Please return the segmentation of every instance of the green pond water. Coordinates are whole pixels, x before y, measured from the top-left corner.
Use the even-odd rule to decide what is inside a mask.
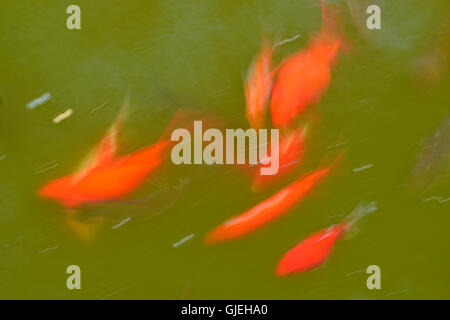
[[[247,238],[207,247],[202,241],[207,232],[227,218],[247,210],[278,190],[278,186],[258,194],[251,191],[249,178],[241,170],[228,166],[175,166],[169,163],[124,201],[84,207],[78,213],[86,218],[104,218],[104,225],[90,244],[82,243],[67,226],[65,210],[55,202],[38,197],[35,191],[47,181],[71,173],[116,117],[126,93],[130,89],[131,109],[118,138],[121,155],[156,141],[177,109],[186,107],[210,112],[227,119],[228,128],[247,128],[242,78],[260,46],[263,33],[275,41],[297,38],[276,48],[275,62],[305,46],[311,34],[320,29],[321,19],[318,2],[310,0],[244,1],[182,0],[140,1],[76,1],[81,9],[81,30],[66,29],[66,9],[72,1],[1,1],[0,8],[0,298],[115,299],[416,299],[450,299],[450,271],[448,150],[448,137],[435,144],[434,133],[449,113],[450,96],[448,75],[428,86],[416,82],[415,62],[438,41],[450,36],[444,26],[450,17],[448,4],[443,0],[375,1],[382,9],[382,30],[358,30],[355,25],[365,25],[365,11],[350,14],[345,1],[335,1],[345,9],[347,35],[351,44],[335,65],[331,84],[320,103],[312,107],[314,116],[303,164],[290,180],[317,167],[326,154],[346,149],[345,158],[333,174],[290,213]],[[362,202],[377,201],[378,210],[362,218],[353,233],[337,243],[331,257],[317,269],[291,277],[277,278],[273,272],[281,256],[311,233],[338,222]],[[75,264],[81,268],[81,290],[66,289],[66,267]],[[368,265],[381,267],[381,290],[369,290],[366,285]],[[25,105],[49,91],[52,97],[48,102],[30,111]],[[74,114],[56,125],[51,119],[71,108]],[[413,172],[421,156],[430,159]]]

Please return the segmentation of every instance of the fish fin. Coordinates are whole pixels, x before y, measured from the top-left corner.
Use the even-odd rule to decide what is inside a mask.
[[[81,221],[77,219],[75,215],[78,212],[71,210],[66,213],[66,222],[69,228],[83,243],[88,244],[92,243],[96,235],[100,229],[103,225],[103,221],[104,221],[103,217],[95,217],[90,219],[86,221]]]
[[[347,215],[341,223],[346,232],[346,238],[353,238],[356,234],[360,232],[360,228],[354,224],[362,218],[378,209],[377,204],[378,206],[378,201],[372,201],[367,203],[363,202],[358,205],[351,213]]]
[[[99,151],[97,157],[97,162],[98,164],[113,160],[117,152],[118,145],[117,140],[117,136],[124,121],[129,112],[130,106],[130,92],[128,89],[125,95],[124,100],[118,114],[116,119],[110,127],[101,141],[100,140]]]
[[[89,152],[73,175],[73,182],[75,183],[85,176],[90,170],[102,164],[113,160],[117,152],[118,145],[117,140],[117,135],[129,109],[130,99],[129,90],[125,95],[124,101],[116,119],[103,136],[97,145]]]

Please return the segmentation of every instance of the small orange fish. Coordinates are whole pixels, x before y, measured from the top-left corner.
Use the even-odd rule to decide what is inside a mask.
[[[281,276],[303,272],[309,270],[318,266],[326,260],[333,250],[335,242],[342,237],[344,233],[350,229],[357,219],[366,214],[376,210],[376,202],[372,202],[365,206],[360,206],[348,216],[353,216],[353,219],[349,221],[348,218],[344,221],[340,223],[321,230],[312,234],[284,255],[277,266],[275,271],[276,275]]]
[[[136,151],[130,154],[118,157],[115,156],[116,148],[116,142],[115,140],[118,126],[121,116],[119,118],[91,154],[83,166],[73,174],[52,180],[39,189],[38,194],[42,197],[52,199],[59,202],[66,208],[76,208],[85,203],[109,201],[118,199],[132,192],[136,189],[144,182],[148,175],[155,171],[163,162],[167,156],[171,141],[163,139],[149,146]]]
[[[313,172],[301,177],[269,198],[247,211],[231,218],[227,220],[210,232],[206,238],[206,243],[210,244],[212,243],[230,240],[236,238],[241,237],[258,229],[271,222],[287,212],[294,207],[320,182],[324,179],[340,157],[329,166],[324,168],[318,169]]]
[[[273,50],[267,41],[264,41],[262,48],[249,70],[247,78],[244,83],[246,99],[246,111],[248,120],[253,128],[258,129],[264,127],[267,110],[267,106],[273,81],[273,73],[271,69],[271,62]]]
[[[331,65],[337,55],[342,43],[342,36],[338,30],[337,21],[330,17],[329,10],[321,2],[323,22],[319,35],[313,38],[305,49],[299,51],[288,58],[281,65],[277,79],[273,87],[271,99],[271,112],[272,122],[277,128],[282,128],[287,126],[310,105],[318,102],[322,95],[329,85],[331,80]]]
[[[346,224],[339,224],[319,231],[309,236],[299,244],[284,255],[278,265],[275,272],[279,276],[284,276],[289,274],[302,272],[313,268],[323,263],[331,253],[335,243],[347,229]]]
[[[279,144],[279,170],[277,174],[273,175],[261,175],[261,170],[259,167],[270,166],[270,154],[268,154],[266,161],[262,161],[256,172],[253,181],[253,190],[260,190],[266,187],[270,184],[285,177],[298,167],[303,157],[305,138],[309,127],[307,124],[293,131],[281,135]],[[268,150],[272,150],[269,147]]]

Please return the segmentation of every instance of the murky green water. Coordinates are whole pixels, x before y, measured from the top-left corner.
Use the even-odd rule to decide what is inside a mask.
[[[249,182],[240,171],[229,167],[186,166],[181,168],[167,167],[125,201],[84,209],[86,214],[105,217],[105,226],[90,246],[80,242],[66,225],[62,208],[55,203],[37,197],[36,190],[45,182],[71,172],[115,118],[127,89],[131,90],[131,112],[120,135],[121,152],[125,153],[156,141],[175,111],[183,107],[197,108],[214,112],[228,118],[234,128],[246,127],[242,78],[260,45],[262,32],[280,40],[300,34],[298,39],[280,47],[275,57],[277,61],[305,45],[310,34],[320,27],[320,9],[313,0],[241,1],[234,4],[211,0],[183,1],[77,1],[82,11],[82,28],[78,31],[66,30],[66,8],[71,1],[48,1],[39,4],[35,1],[0,1],[0,298],[114,299],[119,298],[181,298],[359,299],[450,298],[450,243],[448,234],[450,194],[447,160],[430,162],[439,167],[416,179],[411,173],[417,160],[421,141],[431,135],[449,112],[450,95],[448,75],[424,91],[414,80],[414,65],[420,54],[430,48],[435,38],[448,36],[441,23],[450,18],[445,0],[376,1],[382,8],[382,28],[365,41],[358,36],[347,11],[349,37],[353,43],[351,51],[342,55],[333,71],[332,85],[316,109],[321,119],[313,126],[304,163],[299,173],[314,169],[326,153],[340,143],[348,152],[339,170],[288,215],[248,238],[208,248],[203,245],[203,236],[223,220],[247,209],[269,196],[274,190],[259,194],[252,193]],[[357,233],[338,243],[330,259],[317,270],[287,278],[275,278],[274,268],[283,254],[309,234],[337,222],[361,202],[378,200],[378,210],[360,222]],[[66,266],[78,264],[82,272],[82,289],[70,291],[66,288]],[[373,263],[381,267],[381,290],[367,290],[365,268]],[[53,94],[49,102],[31,111],[26,108],[27,103],[46,92]],[[71,107],[75,113],[57,125],[51,119]],[[172,246],[189,235],[187,242]]]

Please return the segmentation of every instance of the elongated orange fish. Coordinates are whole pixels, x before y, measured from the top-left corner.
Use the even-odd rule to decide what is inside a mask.
[[[170,140],[162,140],[127,155],[116,157],[116,136],[121,118],[120,116],[91,154],[83,166],[73,174],[61,177],[51,181],[44,185],[37,193],[42,197],[49,198],[59,202],[66,208],[76,208],[85,203],[109,201],[118,199],[132,192],[142,184],[149,174],[155,171],[162,163],[166,159],[171,142]]]
[[[260,190],[277,181],[285,177],[299,166],[304,154],[304,146],[305,138],[309,127],[307,124],[293,131],[281,135],[279,144],[279,170],[277,174],[273,175],[261,175],[261,169],[258,168],[253,179],[253,183],[252,187],[254,191]],[[267,161],[263,161],[258,167],[270,166],[270,154],[268,154]]]
[[[321,230],[312,234],[284,255],[277,266],[275,271],[276,275],[281,276],[303,272],[314,268],[322,264],[329,256],[332,252],[336,241],[341,238],[344,233],[350,229],[357,219],[366,214],[376,210],[376,202],[372,202],[367,205],[358,207],[349,217],[352,216],[351,220],[346,219],[340,223]]]
[[[246,99],[246,112],[248,120],[253,128],[258,129],[264,127],[266,117],[268,101],[269,99],[273,81],[273,73],[271,69],[271,62],[273,50],[267,41],[264,41],[262,48],[249,70],[247,78],[244,83]]]
[[[258,229],[286,213],[296,205],[320,182],[326,177],[337,161],[336,159],[334,163],[327,167],[318,169],[311,173],[301,177],[269,198],[247,211],[231,218],[227,220],[210,232],[206,238],[206,243],[210,244],[212,243],[230,240],[236,238],[241,237]]]
[[[288,126],[297,117],[310,105],[318,102],[331,81],[331,64],[336,57],[341,46],[342,40],[342,36],[339,31],[340,27],[335,27],[338,23],[331,18],[326,7],[321,2],[323,21],[321,30],[318,36],[314,37],[310,42],[306,48],[294,54],[286,59],[281,65],[277,79],[273,87],[271,99],[271,114],[272,122],[276,127],[281,128]]]

